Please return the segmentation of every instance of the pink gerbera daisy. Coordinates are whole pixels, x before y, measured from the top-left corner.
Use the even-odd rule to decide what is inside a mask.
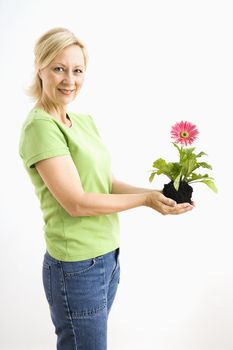
[[[196,127],[196,125],[189,123],[191,122],[186,121],[184,122],[182,121],[172,126],[171,133],[172,138],[173,138],[175,143],[180,143],[187,146],[188,144],[191,145],[195,140],[196,139],[199,132]]]

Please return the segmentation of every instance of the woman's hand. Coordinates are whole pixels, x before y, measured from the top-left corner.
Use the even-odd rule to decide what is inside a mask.
[[[150,207],[163,215],[168,215],[168,214],[172,215],[176,215],[184,213],[189,211],[193,209],[195,207],[194,206],[188,203],[184,203],[178,204],[173,200],[169,198],[164,196],[161,192],[157,191],[153,191],[147,195],[146,206]]]

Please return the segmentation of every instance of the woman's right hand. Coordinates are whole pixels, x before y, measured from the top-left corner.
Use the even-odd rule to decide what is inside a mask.
[[[177,204],[174,200],[164,196],[161,192],[157,191],[153,191],[149,193],[148,194],[146,202],[146,206],[150,207],[163,215],[169,215],[167,214],[173,215],[177,215],[182,214],[191,210],[195,207],[189,203],[185,203]]]

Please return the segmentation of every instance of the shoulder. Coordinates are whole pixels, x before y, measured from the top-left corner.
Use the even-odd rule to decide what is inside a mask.
[[[31,125],[36,124],[34,125],[40,124],[44,125],[47,124],[49,124],[48,125],[53,123],[53,121],[46,112],[41,109],[35,108],[33,108],[28,114],[23,124],[23,127],[24,129]]]
[[[39,134],[48,133],[61,133],[61,132],[55,119],[56,118],[53,118],[47,113],[41,109],[40,109],[35,108],[30,111],[25,120],[22,126],[21,131],[21,135],[25,136],[26,134],[33,133]]]
[[[44,111],[40,109],[35,108],[30,111],[23,124],[21,129],[20,136],[20,145],[22,146],[25,144],[38,142],[45,142],[46,140],[57,139],[64,141],[64,136],[58,126],[55,120],[48,114]]]

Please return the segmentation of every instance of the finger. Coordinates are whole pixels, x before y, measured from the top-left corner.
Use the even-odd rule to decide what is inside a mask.
[[[182,204],[178,204],[174,207],[168,206],[163,206],[163,211],[165,214],[178,215],[184,213],[193,209],[194,208],[191,204],[187,203],[180,203]]]
[[[176,210],[171,211],[171,214],[177,215],[185,213],[192,210],[195,207],[188,203],[183,203],[181,206],[180,204],[174,209]]]
[[[181,209],[189,207],[193,207],[193,205],[189,203],[181,203],[177,205],[178,210],[180,208]]]
[[[174,200],[163,195],[162,195],[161,199],[162,203],[170,207],[175,207],[177,204],[175,200],[174,202]]]

